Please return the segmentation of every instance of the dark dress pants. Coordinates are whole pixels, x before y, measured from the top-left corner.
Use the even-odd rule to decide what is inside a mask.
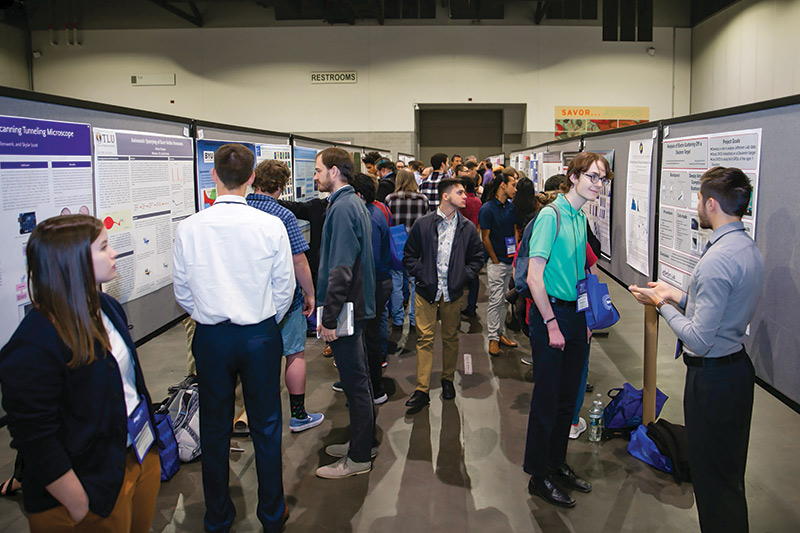
[[[749,357],[745,354],[743,358],[733,364],[706,368],[688,365],[684,395],[684,409],[690,466],[701,529],[704,533],[735,533],[748,531],[748,516],[744,482],[754,395],[754,369]]]
[[[369,371],[373,394],[376,397],[383,395],[385,391],[382,382],[382,369],[383,357],[381,331],[382,312],[380,313],[376,312],[376,317],[368,321],[364,334],[365,345],[368,361]],[[383,280],[377,280],[376,285],[375,296],[376,310],[383,310],[393,290],[393,282],[391,278]]]
[[[576,312],[574,307],[551,304],[560,330],[566,341],[564,351],[549,347],[549,334],[535,303],[530,309],[529,320],[535,385],[533,391],[529,416],[524,464],[525,472],[537,478],[544,477],[565,462],[570,429],[582,373],[588,354],[587,326],[584,312]]]
[[[351,460],[358,462],[367,462],[371,460],[371,450],[374,444],[375,422],[375,414],[371,381],[369,376],[367,356],[364,347],[364,321],[356,321],[354,327],[354,334],[347,337],[341,337],[330,343],[333,355],[347,399],[349,407],[351,437],[348,455]]]
[[[229,457],[237,375],[241,378],[244,397],[255,454],[258,483],[258,502],[256,514],[266,531],[274,530],[279,524],[285,509],[282,479],[281,446],[282,423],[281,414],[280,381],[283,342],[278,326],[273,317],[257,324],[241,326],[226,322],[214,325],[198,324],[192,346],[196,360],[200,399],[200,432],[202,451],[201,459],[206,510],[204,524],[207,531],[229,531],[236,513],[229,491]]]

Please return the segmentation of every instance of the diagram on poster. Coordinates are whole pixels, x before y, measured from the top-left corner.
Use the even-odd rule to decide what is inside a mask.
[[[611,197],[612,181],[604,184],[598,196],[593,202],[586,202],[582,208],[586,216],[590,228],[601,244],[601,252],[606,258],[611,258],[611,226],[612,202]],[[579,152],[562,152],[562,167],[561,172],[566,174],[569,165],[572,160]],[[614,150],[592,150],[592,151],[605,157],[613,172],[614,166]]]
[[[256,165],[265,160],[278,160],[286,163],[290,171],[292,170],[292,157],[290,145],[286,144],[282,145],[268,144],[255,144]],[[290,173],[290,177],[283,192],[280,197],[280,200],[290,201],[294,201],[294,189],[293,180]]]
[[[174,227],[178,222],[194,213],[193,148],[191,138],[140,132],[94,128],[95,164],[96,173],[95,188],[98,216],[108,231],[110,244],[117,252],[117,279],[103,285],[104,290],[123,303],[150,293],[172,282],[172,248]]]
[[[750,236],[755,238],[756,212],[759,178],[761,138],[761,129],[735,131],[663,140],[663,146],[659,216],[658,251],[658,278],[686,292],[694,268],[705,248],[712,230],[702,227],[697,213],[698,195],[701,177],[705,171],[717,166],[740,168],[750,179],[753,190],[750,207],[743,218],[745,229]]]
[[[294,146],[295,171],[294,176],[295,198],[298,201],[304,201],[318,197],[318,191],[313,178],[315,171],[315,162],[317,153],[317,149]]]
[[[68,214],[94,214],[92,181],[91,130],[88,124],[59,122],[20,117],[0,116],[0,224],[3,229],[1,238],[3,252],[0,256],[0,344],[5,344],[31,306],[28,290],[25,251],[29,236],[38,223],[51,217]]]
[[[650,233],[649,220],[650,185],[651,179],[653,144],[653,138],[629,142],[627,186],[626,191],[626,260],[629,265],[646,276],[650,277],[650,266],[651,262],[649,252]]]

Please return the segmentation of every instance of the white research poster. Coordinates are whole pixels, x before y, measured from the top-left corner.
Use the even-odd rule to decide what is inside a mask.
[[[626,260],[629,265],[646,276],[650,277],[650,264],[649,247],[650,237],[649,214],[651,172],[652,168],[653,138],[630,141],[629,146],[627,183],[626,190]]]
[[[192,138],[151,133],[94,128],[95,162],[95,191],[98,216],[108,230],[110,244],[117,252],[117,279],[103,285],[105,291],[123,303],[142,296],[172,283],[172,257],[174,228],[178,222],[194,213],[194,154]]]
[[[755,237],[756,212],[759,178],[761,139],[762,129],[754,129],[731,132],[713,133],[672,139],[666,138],[663,142],[658,249],[658,278],[687,293],[692,272],[706,245],[712,230],[701,228],[697,214],[698,193],[700,189],[700,179],[704,172],[716,166],[740,168],[749,178],[753,189],[750,205],[743,219],[745,229],[751,237]]]
[[[1,240],[3,252],[0,256],[0,344],[4,344],[10,337],[31,306],[27,283],[26,247],[31,233],[38,223],[55,216],[79,213],[89,215],[95,213],[92,183],[91,132],[89,124],[62,122],[22,117],[0,116],[0,223],[3,229]]]

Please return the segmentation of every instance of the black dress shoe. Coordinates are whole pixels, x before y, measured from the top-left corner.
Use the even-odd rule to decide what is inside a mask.
[[[411,397],[406,401],[405,405],[412,408],[417,407],[421,407],[429,404],[430,401],[428,393],[419,390],[415,390]]]
[[[441,380],[442,390],[442,398],[446,400],[451,400],[455,398],[456,394],[453,382],[451,380],[443,379]]]
[[[558,487],[553,480],[554,475],[551,474],[543,478],[538,478],[532,477],[529,482],[528,486],[528,490],[530,494],[539,496],[546,501],[554,505],[569,508],[574,507],[576,502],[569,494]]]
[[[591,483],[577,476],[568,464],[564,463],[556,471],[557,481],[568,488],[571,489],[586,493],[591,492],[592,488]]]

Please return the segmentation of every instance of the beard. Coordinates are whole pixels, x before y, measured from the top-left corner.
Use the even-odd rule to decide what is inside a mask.
[[[698,220],[700,228],[705,229],[711,229],[712,225],[704,209],[698,209]]]

